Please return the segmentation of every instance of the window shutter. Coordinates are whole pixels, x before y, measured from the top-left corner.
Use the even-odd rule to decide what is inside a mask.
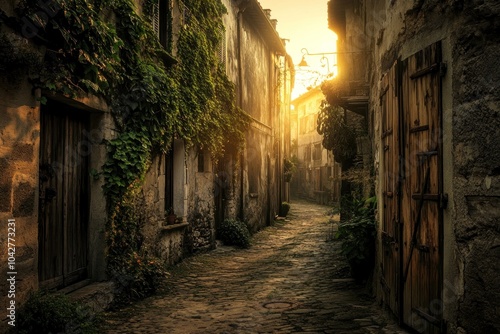
[[[152,7],[152,23],[153,29],[159,39],[160,35],[160,5],[158,0]]]
[[[226,65],[227,57],[227,43],[226,38],[225,31],[223,31],[221,40],[219,43],[217,50],[217,56],[219,60],[224,66]]]

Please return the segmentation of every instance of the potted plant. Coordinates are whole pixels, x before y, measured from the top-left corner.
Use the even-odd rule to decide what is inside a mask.
[[[167,225],[172,225],[176,223],[176,219],[177,217],[175,213],[174,214],[174,210],[171,206],[167,211],[167,217],[166,215]]]
[[[290,182],[295,171],[295,164],[290,160],[285,158],[284,161],[284,178],[285,182]]]
[[[282,217],[286,217],[290,209],[290,204],[287,202],[282,202],[280,208],[280,216]]]
[[[341,254],[346,256],[351,269],[351,274],[359,283],[368,278],[374,266],[375,258],[375,250],[376,228],[375,220],[376,198],[372,197],[365,200],[355,198],[351,200],[349,211],[349,218],[340,224],[337,233],[337,238],[342,239]]]

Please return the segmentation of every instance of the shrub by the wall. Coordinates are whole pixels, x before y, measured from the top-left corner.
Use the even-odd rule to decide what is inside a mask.
[[[291,206],[290,205],[288,202],[283,202],[281,203],[280,212],[280,216],[285,217],[286,217],[289,211]]]
[[[87,307],[71,300],[68,296],[56,293],[48,293],[40,291],[32,294],[19,310],[17,317],[16,327],[14,327],[12,333],[21,334],[28,334],[37,333],[41,334],[58,333],[99,334],[100,319]]]
[[[246,224],[240,221],[232,219],[225,219],[221,224],[217,231],[217,235],[220,240],[226,245],[231,245],[238,246],[244,248],[248,248],[250,245],[250,233]]]

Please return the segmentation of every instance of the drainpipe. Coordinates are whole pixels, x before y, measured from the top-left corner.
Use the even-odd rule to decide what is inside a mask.
[[[239,7],[240,7],[237,14],[237,48],[238,70],[238,83],[239,87],[238,92],[238,105],[241,110],[243,110],[243,81],[242,58],[242,48],[241,33],[242,27],[243,13],[246,9],[247,3],[245,4],[240,4]],[[244,222],[244,160],[244,150],[240,156],[240,192],[239,211],[238,215],[240,220]]]
[[[277,102],[275,99],[274,94],[274,89],[272,90],[272,94],[274,102],[274,106],[271,106],[277,109],[278,119],[278,157],[277,161],[278,165],[278,213],[279,213],[281,205],[283,201],[283,177],[284,179],[283,170],[283,156],[282,151],[283,147],[282,142],[283,138],[282,133],[282,117],[281,110],[282,112],[281,99],[282,99],[281,95],[281,91],[278,86]],[[281,66],[279,66],[277,76],[278,74],[277,80],[280,81],[282,76],[281,71]],[[274,62],[272,65],[274,66]]]

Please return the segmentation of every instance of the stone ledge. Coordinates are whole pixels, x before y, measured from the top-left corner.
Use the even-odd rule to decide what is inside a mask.
[[[189,224],[186,222],[182,222],[184,223],[181,223],[170,225],[161,226],[160,229],[162,232],[166,232],[183,228],[183,227],[187,227]]]
[[[66,294],[70,297],[70,298],[88,306],[94,313],[99,313],[107,310],[110,306],[114,299],[114,283],[110,281],[103,282],[93,283],[77,289]]]

